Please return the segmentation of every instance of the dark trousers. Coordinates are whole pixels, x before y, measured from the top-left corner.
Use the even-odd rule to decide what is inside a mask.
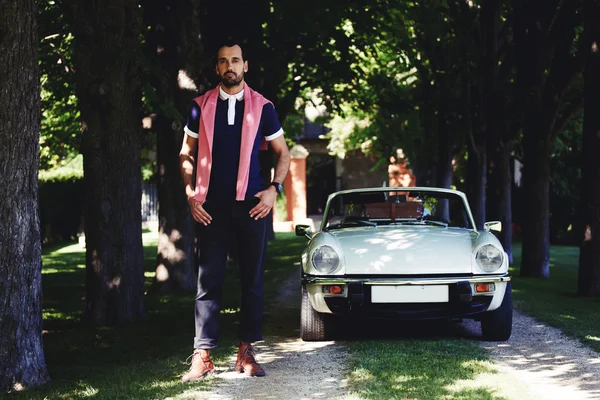
[[[198,244],[198,262],[199,266],[197,292],[195,303],[195,314],[196,334],[194,342],[194,349],[210,349],[218,346],[219,321],[222,302],[223,284],[227,262],[228,253],[232,245],[236,246],[239,265],[241,286],[241,306],[239,339],[246,342],[254,342],[262,339],[264,256],[266,245],[266,219],[255,220],[249,216],[249,210],[258,203],[258,198],[243,201],[237,201],[230,207],[206,204],[205,208],[212,217],[212,222],[207,226],[197,224]]]

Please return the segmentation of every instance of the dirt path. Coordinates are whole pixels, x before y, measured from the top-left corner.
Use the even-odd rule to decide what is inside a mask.
[[[506,342],[481,342],[482,346],[488,350],[497,370],[502,374],[502,382],[492,376],[481,375],[473,384],[477,385],[484,384],[496,388],[496,395],[508,399],[549,399],[573,400],[584,399],[600,399],[600,355],[573,338],[566,337],[560,330],[548,326],[515,310],[513,317],[513,329],[511,338]],[[479,323],[469,321],[462,324],[466,331],[466,335],[476,338],[480,337]]]
[[[194,393],[188,398],[213,400],[280,399],[288,400],[305,399],[333,399],[344,395],[343,367],[347,354],[343,346],[330,342],[306,343],[299,339],[293,340],[288,338],[268,337],[265,341],[255,346],[257,351],[257,361],[267,370],[267,376],[263,378],[253,378],[234,372],[231,366],[235,363],[235,356],[230,359],[227,366],[217,365],[218,375],[218,382],[210,393]]]
[[[330,341],[326,342],[305,342],[298,338],[275,336],[265,336],[265,340],[255,345],[257,361],[266,369],[267,376],[262,378],[250,377],[237,373],[233,369],[236,360],[234,354],[225,365],[216,365],[217,373],[217,383],[211,392],[190,392],[180,398],[215,400],[239,400],[268,399],[295,400],[334,399],[345,395],[344,369],[348,353],[344,345]],[[300,290],[298,282],[300,273],[298,269],[288,280],[278,296],[276,310],[269,310],[269,319],[275,320],[279,314],[296,312],[299,306]]]
[[[497,370],[498,374],[483,374],[472,380],[456,383],[457,386],[478,388],[482,386],[492,388],[498,398],[510,400],[600,399],[600,355],[574,339],[567,337],[561,332],[515,310],[512,337],[508,342],[479,342],[489,351],[493,368]],[[177,399],[243,400],[266,399],[300,400],[348,398],[344,377],[348,354],[346,347],[342,343],[330,342],[304,342],[300,339],[280,336],[267,336],[265,341],[256,345],[257,359],[267,371],[267,378],[252,378],[234,372],[235,356],[231,357],[225,365],[217,365],[217,383],[211,392],[197,392],[190,390]],[[294,273],[282,289],[277,302],[277,311],[270,317],[275,320],[278,313],[297,312],[299,296],[298,273]],[[466,321],[457,327],[458,335],[478,340],[481,336],[479,323]]]

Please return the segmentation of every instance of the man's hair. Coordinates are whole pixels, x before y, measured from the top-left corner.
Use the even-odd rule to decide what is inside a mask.
[[[226,47],[231,47],[236,46],[236,45],[240,47],[242,56],[242,60],[245,61],[247,60],[246,55],[244,51],[244,45],[241,40],[230,38],[229,38],[219,44],[216,50],[215,55],[215,64],[217,64],[218,60],[218,54],[221,48]]]

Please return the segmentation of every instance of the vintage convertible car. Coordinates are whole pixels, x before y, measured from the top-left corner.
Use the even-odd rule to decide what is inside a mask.
[[[422,320],[441,319],[473,319],[481,321],[482,336],[486,340],[504,341],[510,337],[512,328],[512,298],[511,279],[508,274],[508,258],[501,244],[491,231],[501,229],[501,222],[487,222],[483,231],[477,231],[465,194],[455,190],[422,187],[400,188],[381,187],[340,191],[329,195],[320,228],[314,234],[309,225],[296,225],[296,234],[308,236],[309,242],[302,254],[301,338],[306,341],[329,340],[339,318],[350,318]]]

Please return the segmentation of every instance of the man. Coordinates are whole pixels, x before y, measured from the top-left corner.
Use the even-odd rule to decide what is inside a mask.
[[[182,378],[183,382],[197,380],[215,372],[209,351],[217,346],[223,282],[229,248],[232,244],[237,246],[242,290],[240,320],[240,342],[235,370],[251,376],[265,376],[265,371],[255,360],[251,344],[262,339],[263,284],[264,254],[266,247],[266,217],[272,209],[277,195],[282,189],[281,185],[289,169],[290,155],[273,104],[247,86],[243,75],[249,70],[240,45],[232,42],[220,47],[217,54],[216,71],[220,79],[219,85],[193,101],[185,130],[184,140],[180,154],[181,172],[192,215],[198,223],[198,288],[195,304],[196,335],[194,341],[194,352],[190,369]],[[277,157],[273,182],[265,188],[260,172],[259,151],[268,141]]]

